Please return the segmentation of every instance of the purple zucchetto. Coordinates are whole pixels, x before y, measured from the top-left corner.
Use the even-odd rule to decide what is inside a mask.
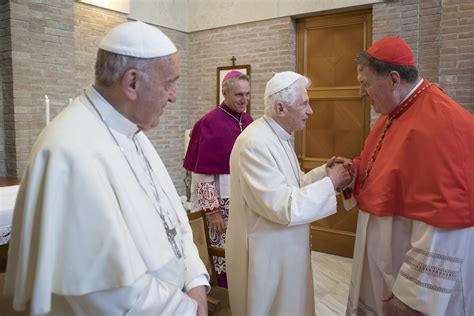
[[[223,82],[231,78],[239,76],[243,74],[242,72],[234,70],[233,70],[229,72],[224,76],[223,81]]]

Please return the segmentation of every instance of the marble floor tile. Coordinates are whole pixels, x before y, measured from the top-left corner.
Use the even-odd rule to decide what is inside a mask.
[[[317,316],[334,316],[345,315],[352,267],[352,259],[316,252],[312,252],[313,279],[315,296],[315,307]]]

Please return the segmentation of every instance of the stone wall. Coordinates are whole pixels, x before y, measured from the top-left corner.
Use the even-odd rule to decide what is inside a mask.
[[[474,114],[474,2],[470,0],[465,1],[443,0],[442,5],[440,35],[440,45],[439,82],[446,92]]]
[[[8,1],[10,33],[11,75],[14,80],[4,82],[4,95],[5,152],[6,176],[20,177],[30,150],[39,133],[45,125],[45,117],[44,96],[47,95],[51,101],[51,113],[53,118],[67,102],[68,98],[73,93],[74,73],[74,55],[73,34],[74,26],[73,17],[74,3],[67,0],[53,0],[42,3],[30,0],[22,1]],[[6,68],[7,78],[10,70]]]
[[[0,3],[0,176],[3,176],[7,174],[6,162],[7,160],[6,146],[7,136],[8,135],[9,146],[14,147],[15,131],[11,115],[13,112],[13,106],[12,83],[13,79],[12,75],[11,52],[10,12],[10,6],[8,1],[2,0]],[[8,160],[12,161],[11,156],[15,151],[10,147]],[[9,119],[8,124],[5,116]]]

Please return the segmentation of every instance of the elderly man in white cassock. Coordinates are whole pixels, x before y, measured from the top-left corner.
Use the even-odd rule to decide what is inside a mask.
[[[311,222],[336,213],[336,200],[335,189],[344,186],[350,182],[351,177],[342,164],[333,164],[334,157],[326,165],[316,168],[303,175],[291,143],[291,136],[294,131],[303,129],[309,116],[313,114],[306,90],[310,83],[309,79],[299,74],[288,71],[275,74],[267,84],[265,92],[265,115],[248,126],[236,140],[230,159],[231,184],[230,215],[226,247],[226,252],[230,301],[233,315],[314,315],[314,301],[309,239],[309,227]]]
[[[140,22],[129,22],[117,26],[101,41],[97,55],[95,84],[89,87],[55,118],[40,135],[33,148],[22,181],[14,212],[12,235],[7,267],[6,295],[14,295],[13,309],[24,310],[29,306],[31,314],[72,315],[207,315],[206,290],[209,286],[207,273],[193,242],[191,229],[175,188],[158,154],[144,132],[156,127],[167,103],[176,101],[176,82],[181,71],[176,46],[159,29]]]

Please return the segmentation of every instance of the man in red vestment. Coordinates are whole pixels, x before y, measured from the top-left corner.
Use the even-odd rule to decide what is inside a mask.
[[[230,180],[229,169],[229,159],[233,144],[244,128],[248,126],[253,120],[245,111],[250,100],[250,81],[248,76],[236,70],[230,72],[223,78],[222,89],[224,101],[197,121],[192,130],[189,144],[184,163],[184,168],[192,172],[191,195],[191,211],[204,211],[208,222],[210,242],[213,247],[225,248],[226,228],[229,212]],[[213,257],[218,285],[222,287],[227,287],[225,258]]]
[[[348,315],[447,315],[474,315],[474,254],[474,160],[472,156],[474,144],[474,119],[472,115],[436,86],[425,79],[419,77],[412,53],[407,44],[401,38],[383,38],[357,57],[360,94],[369,100],[373,108],[380,116],[366,140],[362,152],[352,162],[339,158],[355,175],[352,186],[344,191],[346,209],[358,204],[359,214],[351,284],[347,311]]]

